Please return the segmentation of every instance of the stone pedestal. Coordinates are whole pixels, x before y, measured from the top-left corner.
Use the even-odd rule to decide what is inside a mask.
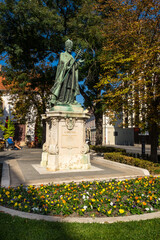
[[[75,169],[86,169],[90,168],[90,161],[89,146],[85,142],[85,124],[86,120],[90,117],[89,111],[84,111],[80,104],[74,105],[60,104],[55,106],[52,109],[42,116],[46,121],[46,141],[43,146],[43,150],[41,162],[41,166],[46,167],[48,170],[53,171]]]

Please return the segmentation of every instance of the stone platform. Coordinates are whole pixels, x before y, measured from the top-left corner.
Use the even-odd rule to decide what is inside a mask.
[[[71,171],[66,170],[54,172],[55,171],[46,171],[46,168],[40,166],[42,150],[40,149],[33,149],[23,148],[22,150],[16,151],[16,150],[0,152],[0,162],[5,163],[9,166],[7,175],[5,174],[3,182],[7,183],[6,187],[10,186],[17,186],[21,184],[28,185],[32,184],[36,185],[54,183],[72,182],[91,181],[97,180],[98,181],[103,180],[107,181],[113,179],[122,180],[120,179],[134,178],[138,176],[145,176],[149,174],[147,170],[118,163],[109,161],[104,159],[91,151],[91,168],[84,170],[81,169],[77,170],[69,170]]]

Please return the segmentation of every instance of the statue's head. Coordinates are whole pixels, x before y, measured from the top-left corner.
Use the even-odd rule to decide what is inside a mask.
[[[70,53],[72,51],[73,43],[69,38],[65,43],[65,47],[66,51]]]

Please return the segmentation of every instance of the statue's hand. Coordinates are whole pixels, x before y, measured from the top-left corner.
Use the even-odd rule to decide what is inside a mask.
[[[78,65],[81,65],[85,60],[80,59],[78,62]]]

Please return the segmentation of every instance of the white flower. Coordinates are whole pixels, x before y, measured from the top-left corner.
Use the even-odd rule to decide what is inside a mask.
[[[90,205],[91,209],[93,209],[93,207],[94,206]]]
[[[82,208],[86,210],[87,208],[87,206],[85,206]]]
[[[89,192],[86,192],[87,195],[89,195]]]
[[[84,200],[90,198],[87,196],[83,195],[82,197]]]
[[[153,211],[153,207],[151,207],[150,210]]]
[[[149,208],[145,208],[146,212],[147,211],[151,210]]]
[[[32,209],[33,211],[38,210],[40,209],[37,207],[33,207]]]
[[[160,198],[157,199],[160,201]]]
[[[113,206],[113,204],[114,203],[110,202],[110,205]]]
[[[84,194],[82,197],[85,201],[86,197]]]
[[[144,194],[141,194],[141,196],[144,196]]]

